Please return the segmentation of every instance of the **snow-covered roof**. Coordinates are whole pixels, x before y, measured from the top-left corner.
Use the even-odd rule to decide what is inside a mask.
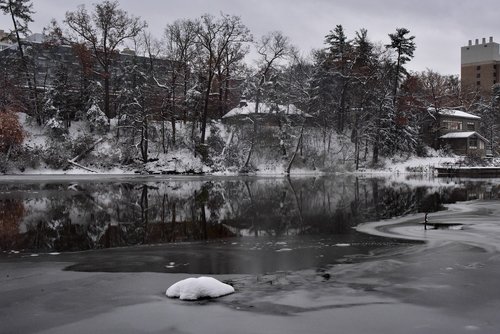
[[[461,139],[468,138],[474,135],[475,135],[480,138],[486,142],[488,142],[489,141],[478,133],[474,131],[469,131],[467,132],[451,132],[441,136],[440,138],[443,139]]]
[[[441,109],[438,113],[440,114],[438,115],[449,116],[458,117],[472,119],[481,119],[481,117],[459,110],[447,109]],[[430,109],[431,110],[436,110],[432,107],[428,109]]]
[[[313,117],[299,109],[293,104],[287,105],[277,105],[277,109],[275,105],[272,106],[268,104],[264,103],[259,103],[259,114],[275,114],[282,113],[286,115],[300,115],[306,117]],[[247,115],[255,113],[255,102],[248,102],[245,106],[239,107],[234,108],[222,117],[227,118],[242,115]]]
[[[33,33],[33,34],[27,37],[26,40],[30,42],[37,43],[42,43],[47,39],[45,35],[41,33]]]

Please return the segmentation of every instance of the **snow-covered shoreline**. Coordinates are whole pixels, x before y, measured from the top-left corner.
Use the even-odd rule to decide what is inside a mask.
[[[206,169],[197,173],[191,173],[180,170],[173,173],[164,173],[152,170],[150,171],[145,170],[140,173],[136,170],[115,168],[110,170],[96,170],[97,173],[75,168],[67,170],[41,169],[35,170],[27,170],[22,173],[16,173],[0,175],[0,177],[19,176],[74,175],[80,175],[109,176],[113,177],[119,175],[125,177],[158,176],[175,177],[198,176],[260,176],[279,177],[288,175],[284,169],[276,168],[272,169],[266,168],[249,173],[242,173],[235,171],[213,171]],[[364,168],[357,171],[330,171],[299,169],[292,169],[289,175],[294,176],[314,176],[343,175],[347,174],[367,176],[410,175],[433,175],[433,168],[445,164],[455,163],[459,157],[431,157],[429,158],[414,158],[401,162],[396,163],[388,162],[386,167],[378,169],[372,169]]]

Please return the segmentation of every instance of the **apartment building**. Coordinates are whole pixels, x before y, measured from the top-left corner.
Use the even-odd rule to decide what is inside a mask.
[[[12,47],[13,45],[8,39],[9,33],[1,29],[0,30],[0,51]]]
[[[500,82],[500,44],[493,41],[493,37],[489,37],[489,39],[483,38],[481,42],[477,38],[474,43],[470,40],[468,41],[468,45],[461,47],[461,79],[462,87],[466,89],[471,89],[478,90],[483,94],[490,94],[492,85]]]

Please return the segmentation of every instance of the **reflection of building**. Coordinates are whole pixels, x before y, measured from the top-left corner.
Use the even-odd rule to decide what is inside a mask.
[[[467,155],[472,154],[480,156],[485,156],[486,148],[489,143],[487,139],[477,132],[481,117],[458,110],[441,109],[438,113],[432,107],[429,111],[437,117],[434,127],[430,126],[427,129],[427,139],[428,143],[435,148],[440,148],[447,147],[457,154],[462,155]],[[432,139],[437,138],[437,141]]]
[[[477,89],[484,93],[491,93],[491,86],[499,82],[500,58],[500,44],[493,42],[493,37],[490,37],[488,43],[484,37],[481,43],[476,38],[474,45],[470,39],[468,45],[461,48],[461,79],[462,87],[468,88]]]

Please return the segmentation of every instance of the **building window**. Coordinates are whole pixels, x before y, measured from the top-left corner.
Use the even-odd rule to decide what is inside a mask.
[[[475,131],[475,123],[473,122],[467,122],[467,130],[470,131]]]
[[[493,66],[493,69],[497,69],[497,65],[495,63]]]
[[[480,68],[482,67],[478,65],[476,68],[478,70],[482,69]]]
[[[462,130],[462,122],[456,121],[444,120],[443,123],[443,127],[448,130]]]
[[[496,77],[497,73],[495,72],[493,72],[493,77]]]
[[[477,138],[469,138],[469,148],[472,149],[477,149]]]
[[[480,81],[477,81],[476,84],[478,86],[480,86]]]
[[[480,78],[480,73],[477,73],[476,76],[476,78]]]

